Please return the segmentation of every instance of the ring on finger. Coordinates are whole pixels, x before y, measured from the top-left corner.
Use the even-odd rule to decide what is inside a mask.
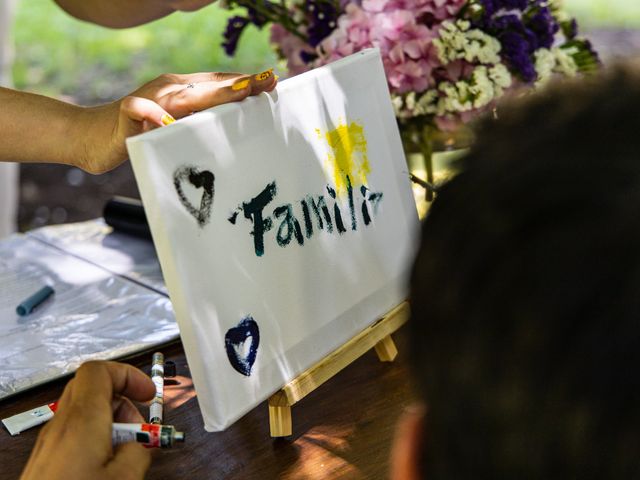
[[[195,84],[194,83],[191,83],[187,84],[186,88],[195,88]]]

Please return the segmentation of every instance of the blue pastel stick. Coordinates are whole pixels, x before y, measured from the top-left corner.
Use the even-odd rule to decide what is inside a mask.
[[[16,313],[21,316],[25,316],[29,314],[37,307],[53,294],[55,293],[53,288],[49,286],[45,286],[35,293],[23,301],[18,305],[16,309]]]

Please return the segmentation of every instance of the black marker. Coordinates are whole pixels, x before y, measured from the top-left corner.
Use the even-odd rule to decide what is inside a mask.
[[[37,307],[53,294],[55,293],[53,288],[49,286],[45,286],[35,293],[23,301],[18,305],[16,309],[16,313],[21,316],[25,316],[29,314]]]

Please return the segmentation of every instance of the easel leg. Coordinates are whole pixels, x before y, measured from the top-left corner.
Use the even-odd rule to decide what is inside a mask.
[[[391,335],[388,335],[376,344],[374,348],[378,357],[381,362],[393,362],[396,357],[398,353],[397,349]]]
[[[268,401],[269,411],[270,433],[272,437],[283,437],[292,435],[292,422],[291,407],[332,377],[374,347],[380,361],[391,362],[396,358],[398,352],[391,335],[406,322],[409,316],[409,304],[405,301],[387,313],[378,321],[374,323],[337,349],[290,381],[280,390],[271,396]]]
[[[269,398],[269,411],[270,433],[271,437],[283,437],[292,435],[292,425],[291,408],[282,392],[278,392]]]

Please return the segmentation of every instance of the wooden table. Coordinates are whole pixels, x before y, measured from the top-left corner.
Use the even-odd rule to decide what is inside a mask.
[[[165,422],[186,433],[186,443],[171,450],[155,451],[152,466],[146,478],[153,479],[379,479],[388,478],[388,459],[396,421],[403,408],[411,402],[412,396],[409,378],[405,333],[406,326],[394,335],[400,353],[394,363],[380,363],[374,351],[370,351],[293,407],[293,435],[285,439],[272,439],[269,434],[268,408],[265,401],[224,432],[206,433],[182,346],[178,343],[163,348],[166,358],[177,363],[177,375],[174,384],[165,385]],[[0,479],[16,479],[27,461],[39,431],[38,427],[12,438],[2,426],[0,433]],[[66,379],[50,383],[0,402],[0,419],[47,403],[59,398]],[[128,362],[149,372],[150,353],[132,359]],[[142,407],[144,417],[148,409]]]

